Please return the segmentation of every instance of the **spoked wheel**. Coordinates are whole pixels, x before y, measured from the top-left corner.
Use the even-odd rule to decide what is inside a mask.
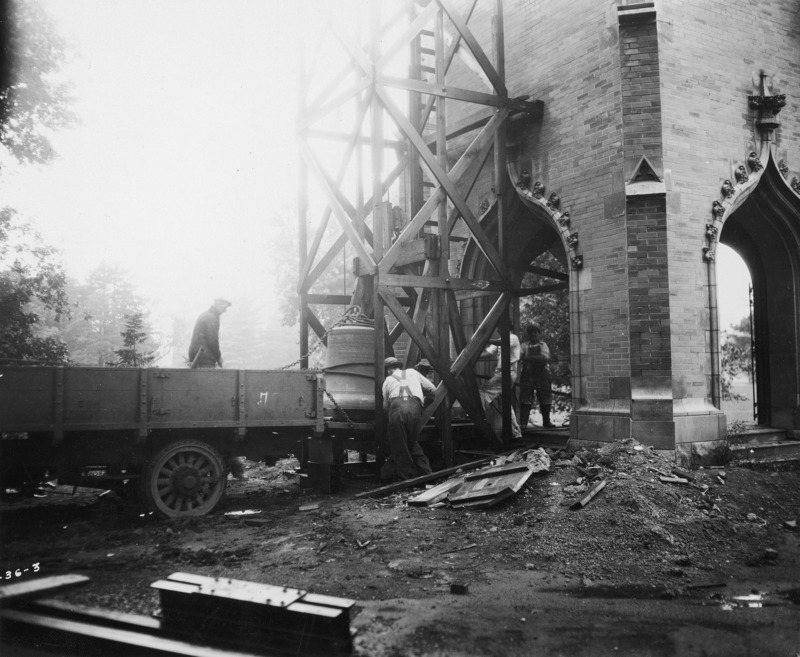
[[[211,445],[197,441],[188,440],[173,443],[164,448],[148,465],[142,474],[142,483],[145,503],[149,508],[169,517],[199,516],[209,513],[225,494],[227,482],[227,474],[223,458]]]

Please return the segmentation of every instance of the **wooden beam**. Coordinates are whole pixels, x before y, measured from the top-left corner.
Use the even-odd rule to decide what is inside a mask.
[[[317,177],[329,204],[359,256],[368,267],[375,268],[376,264],[371,252],[361,239],[355,230],[350,217],[339,202],[338,194],[330,188],[327,175],[317,161],[315,156],[310,150],[306,144],[302,144],[302,152],[304,160]]]
[[[476,243],[501,278],[506,278],[506,267],[502,259],[456,187],[453,181],[438,163],[419,135],[386,92],[378,85],[376,92],[385,107],[403,133],[407,136],[415,147],[429,169],[460,213],[474,236]]]
[[[87,584],[90,580],[88,576],[73,574],[66,574],[39,578],[30,580],[11,583],[0,586],[0,606],[5,606],[11,603],[15,603],[32,598],[40,597],[45,594],[52,595],[79,586]]]
[[[483,320],[469,341],[465,349],[461,351],[451,365],[451,371],[453,375],[460,375],[465,368],[472,366],[482,352],[497,324],[502,312],[507,310],[510,298],[510,293],[504,293],[498,299]],[[447,392],[440,383],[437,389],[432,404],[423,411],[423,419],[426,423],[432,415],[431,407],[443,400]],[[478,420],[481,418],[485,424],[485,415],[481,404],[480,410],[473,408],[471,402],[466,404],[460,399],[461,403],[468,412],[472,410],[471,416],[479,429]],[[496,438],[493,430],[489,426],[489,435]]]
[[[298,291],[307,291],[310,286],[305,284],[311,267],[315,259],[329,220],[332,210],[329,204],[325,210],[317,230],[311,247],[302,262],[301,271],[298,281]],[[341,185],[347,170],[347,166],[358,142],[357,135],[352,136],[345,150],[335,179],[337,186]],[[354,131],[357,132],[365,116],[370,103],[372,94],[370,93],[364,96],[358,109],[354,123]]]
[[[310,308],[307,308],[307,321],[309,325],[314,331],[319,339],[322,340],[326,332],[325,328]]]
[[[458,473],[460,471],[470,471],[481,467],[490,463],[493,457],[488,457],[479,460],[456,466],[451,467],[429,474],[391,484],[369,491],[364,491],[353,496],[354,498],[375,497],[382,497],[404,489],[420,485]]]
[[[481,128],[486,125],[493,116],[493,112],[487,113],[487,109],[480,112],[475,113],[457,122],[448,130],[447,139],[450,140],[469,133]],[[430,147],[432,152],[436,154],[436,137],[435,134],[425,138],[426,144]]]
[[[466,197],[476,181],[482,166],[491,148],[494,131],[499,123],[507,116],[502,112],[497,112],[481,132],[472,142],[449,172],[450,176],[453,180],[457,189]],[[397,264],[398,252],[404,245],[412,240],[430,218],[437,207],[445,198],[445,193],[441,188],[437,188],[413,219],[404,229],[379,265],[381,272],[387,273]],[[457,210],[454,209],[448,229],[448,235],[452,229],[458,216]]]
[[[365,77],[351,87],[340,93],[335,98],[325,105],[312,112],[305,112],[302,118],[302,122],[298,126],[298,130],[302,132],[318,121],[329,113],[340,107],[347,101],[371,87],[372,81],[370,77]]]
[[[306,296],[308,305],[309,304],[345,305],[349,306],[351,302],[351,297],[348,295],[324,294],[308,294]]]
[[[500,292],[511,290],[509,284],[502,281],[479,280],[444,277],[422,276],[395,274],[381,275],[381,283],[387,286],[395,287],[410,286],[416,288],[424,288],[462,290],[476,290]]]
[[[533,288],[521,288],[514,291],[514,297],[520,297],[546,293],[551,292],[568,289],[569,283],[559,283],[550,285]]]
[[[488,58],[461,15],[449,0],[436,0],[442,7],[455,26],[460,35],[466,43],[492,84],[497,94],[501,96],[507,96],[507,90],[502,76],[491,63]]]
[[[542,118],[544,111],[544,101],[536,100],[532,101],[522,100],[446,85],[437,85],[433,83],[392,76],[378,75],[378,82],[383,86],[417,92],[460,101],[500,108],[516,112],[523,112],[534,118]]]
[[[347,133],[337,132],[330,130],[310,129],[304,132],[307,138],[315,138],[335,141],[346,142],[353,140],[353,133]],[[407,147],[406,141],[386,139],[384,143],[386,147],[395,150],[404,151]],[[356,135],[355,140],[357,144],[363,146],[368,145],[372,142],[369,137]]]
[[[416,37],[421,30],[432,18],[437,9],[435,4],[431,3],[421,11],[417,17],[409,24],[395,42],[387,48],[375,65],[377,71],[379,71],[385,68],[390,59],[400,50],[407,45],[409,41]]]
[[[569,274],[532,265],[528,265],[525,269],[526,272],[532,273],[563,281],[569,281]]]

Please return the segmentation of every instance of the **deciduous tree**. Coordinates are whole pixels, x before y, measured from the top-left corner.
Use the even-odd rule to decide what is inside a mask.
[[[20,220],[16,211],[10,208],[3,208],[0,212],[0,358],[10,360],[64,363],[68,360],[68,348],[61,338],[45,328],[42,321],[42,313],[52,313],[56,318],[69,317],[68,296],[65,288],[66,277],[56,250],[44,243],[41,237],[29,223]]]
[[[35,0],[18,1],[0,0],[0,40],[2,51],[0,58],[0,145],[20,163],[46,163],[56,157],[48,133],[53,130],[74,125],[78,120],[70,108],[71,100],[68,85],[57,78],[65,57],[65,45],[46,13]]]

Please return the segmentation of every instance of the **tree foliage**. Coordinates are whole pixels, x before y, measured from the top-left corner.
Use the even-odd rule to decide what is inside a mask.
[[[549,347],[552,359],[550,365],[553,388],[568,393],[571,389],[569,305],[569,296],[568,289],[537,294],[521,298],[520,305],[521,340],[525,339],[525,327],[533,322],[541,328],[541,338]],[[538,267],[566,274],[567,268],[549,252],[545,252],[531,263]],[[527,272],[522,282],[522,288],[533,288],[555,284],[554,279]],[[571,398],[557,395],[553,398],[554,406],[557,410],[567,410]]]
[[[68,348],[56,333],[46,329],[42,320],[43,313],[51,313],[59,319],[69,317],[68,297],[66,290],[66,277],[56,250],[44,243],[41,237],[29,223],[21,221],[13,208],[3,208],[0,212],[0,359],[64,363],[68,360]]]
[[[3,51],[0,66],[0,143],[19,163],[47,163],[54,159],[55,153],[47,133],[51,130],[75,125],[78,120],[70,108],[71,100],[68,86],[57,79],[65,56],[65,44],[55,30],[53,24],[40,5],[33,0],[15,2],[0,0]]]
[[[722,400],[727,401],[746,401],[748,397],[735,392],[733,388],[735,379],[742,374],[748,375],[752,381],[754,374],[751,338],[750,317],[744,317],[736,324],[732,326],[730,332],[723,333],[720,350],[721,354],[721,372],[720,381]]]
[[[123,334],[130,316],[141,315],[143,329],[148,337],[145,342],[145,349],[157,353],[159,345],[147,320],[147,313],[144,300],[137,294],[128,272],[117,266],[102,263],[91,271],[84,282],[69,281],[68,289],[73,311],[70,321],[62,322],[59,326],[74,362],[87,365],[103,366],[116,361],[117,351],[124,348]]]
[[[148,340],[148,334],[145,328],[144,316],[142,312],[137,312],[125,316],[125,329],[120,334],[123,340],[123,346],[115,351],[116,359],[107,365],[114,367],[146,367],[154,361],[157,356],[155,350],[148,350],[145,346]]]

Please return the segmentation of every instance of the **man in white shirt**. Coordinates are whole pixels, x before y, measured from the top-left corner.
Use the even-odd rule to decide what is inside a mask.
[[[489,346],[484,350],[483,355],[496,356],[497,362],[494,374],[489,381],[482,384],[479,391],[484,410],[502,393],[502,354],[500,346],[500,339],[490,341]],[[510,374],[512,395],[517,376],[518,363],[520,358],[521,349],[519,339],[513,331],[509,334],[510,350]],[[513,439],[520,439],[522,435],[521,430],[512,406],[511,419],[512,433]]]
[[[387,437],[391,454],[381,469],[381,479],[402,480],[409,479],[432,472],[428,459],[418,442],[419,435],[422,429],[422,410],[426,393],[435,394],[435,386],[425,377],[414,369],[402,369],[400,362],[395,358],[391,357],[384,360],[386,377],[382,386],[383,404],[388,413]]]

